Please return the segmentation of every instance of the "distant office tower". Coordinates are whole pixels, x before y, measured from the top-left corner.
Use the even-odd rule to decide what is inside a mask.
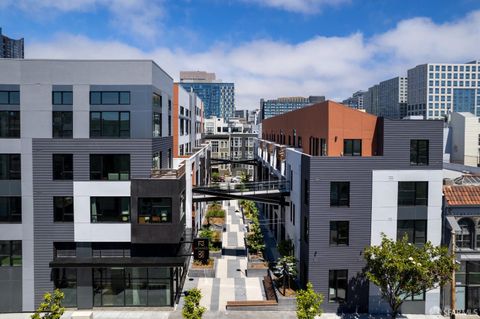
[[[24,58],[24,39],[22,38],[18,40],[15,40],[3,35],[2,34],[2,30],[0,27],[0,58]]]
[[[407,90],[407,84],[408,82],[406,77],[396,77],[391,79],[383,81],[376,85],[370,87],[364,96],[364,107],[367,112],[379,116],[392,119],[398,119],[406,116]]]
[[[356,109],[364,109],[364,96],[365,96],[367,92],[365,91],[360,91],[362,90],[355,92],[352,96],[347,99],[343,100],[342,103],[343,104],[349,107]]]
[[[234,116],[235,106],[235,96],[234,83],[226,83],[216,79],[215,73],[209,73],[202,71],[180,71],[180,84],[186,91],[192,91],[197,94],[204,104],[204,114],[206,118],[213,116],[221,117],[227,119]]]
[[[480,98],[480,61],[474,61],[462,64],[432,63],[420,65],[408,70],[408,96],[407,115],[422,115],[427,119],[435,119],[442,118],[452,112],[469,112],[479,116]]]
[[[301,108],[307,105],[323,102],[325,101],[325,96],[311,96],[307,97],[283,97],[276,99],[268,100],[260,99],[260,110],[262,120],[288,112],[296,109]]]

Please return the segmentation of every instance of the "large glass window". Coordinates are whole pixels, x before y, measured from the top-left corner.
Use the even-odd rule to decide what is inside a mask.
[[[349,206],[350,184],[350,182],[331,182],[330,185],[330,206]]]
[[[362,140],[360,139],[345,139],[344,142],[344,150],[343,155],[346,156],[361,156],[362,150]]]
[[[52,114],[52,134],[53,138],[73,138],[73,111],[53,111]]]
[[[348,246],[349,244],[349,221],[330,221],[330,245],[335,246]]]
[[[93,275],[94,299],[94,306],[172,306],[172,294],[171,273],[170,268],[127,268],[119,267],[117,268],[93,268]]]
[[[142,224],[149,223],[172,223],[172,202],[171,198],[138,198],[138,223]]]
[[[162,107],[162,96],[158,94],[154,93],[153,92],[152,99],[152,105],[155,107]]]
[[[20,196],[2,196],[0,199],[0,222],[15,223],[20,223],[22,219],[21,198]]]
[[[68,196],[66,197],[53,197],[54,217],[54,221],[57,222],[72,222],[74,221],[73,198],[74,197]]]
[[[154,112],[153,115],[153,137],[160,137],[162,133],[161,128],[162,114],[160,113]]]
[[[458,224],[460,228],[460,232],[456,234],[456,244],[458,248],[473,248],[473,240],[472,242],[474,231],[474,225],[471,219],[467,218],[463,218],[458,221]]]
[[[90,138],[100,137],[115,138],[119,137],[122,138],[126,138],[130,137],[130,112],[90,112]]]
[[[72,105],[73,103],[73,92],[71,91],[53,91],[52,94],[52,104],[55,105]]]
[[[397,220],[397,240],[402,239],[405,235],[408,237],[408,241],[413,244],[418,245],[422,245],[426,243],[427,235],[427,220]]]
[[[117,180],[130,180],[130,154],[90,154],[90,180],[108,180],[112,181]]]
[[[77,273],[75,268],[53,268],[53,276],[55,289],[60,289],[64,294],[64,298],[62,301],[62,305],[68,307],[77,307]]]
[[[0,111],[0,138],[20,138],[20,111]]]
[[[20,103],[20,92],[18,91],[0,91],[0,105],[19,105]]]
[[[398,206],[428,206],[428,182],[398,182]]]
[[[53,154],[53,180],[73,180],[73,154]]]
[[[130,105],[130,91],[91,91],[90,94],[90,104],[93,105]]]
[[[0,267],[22,266],[22,241],[0,241]]]
[[[410,164],[413,165],[428,165],[429,163],[429,141],[427,140],[411,140],[410,143]]]
[[[130,197],[91,197],[91,223],[101,223],[103,222],[108,223],[115,223],[130,222]]]
[[[348,285],[348,270],[329,270],[329,303],[337,302],[341,303],[346,301]]]
[[[21,159],[20,154],[0,154],[0,180],[19,180],[21,177]]]

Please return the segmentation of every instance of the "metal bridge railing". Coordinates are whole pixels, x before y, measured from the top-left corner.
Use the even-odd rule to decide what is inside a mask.
[[[234,194],[239,195],[246,193],[250,195],[260,194],[276,193],[280,192],[281,193],[289,192],[290,188],[290,185],[288,181],[282,181],[270,181],[258,182],[236,183],[220,183],[212,185],[206,186],[194,187],[192,192],[203,193]]]

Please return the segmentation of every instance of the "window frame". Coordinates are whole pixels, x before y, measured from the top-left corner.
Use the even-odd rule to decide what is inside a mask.
[[[130,138],[131,134],[131,120],[130,111],[90,111],[90,118],[89,122],[90,126],[90,138],[94,139],[95,138]],[[104,113],[117,113],[117,120],[116,120],[118,131],[118,135],[105,135],[104,130],[105,132],[104,121]],[[95,119],[99,121],[99,129],[92,129],[92,115],[97,115],[95,114],[99,114],[99,119]],[[122,114],[128,114],[128,129],[121,129],[122,118]],[[122,132],[124,133],[128,132],[128,134],[122,136]],[[98,135],[91,133],[93,132],[98,132]]]
[[[73,91],[59,90],[55,90],[57,91],[52,91],[52,105],[73,105]],[[60,96],[60,103],[56,103],[55,96],[57,94],[61,95]],[[65,103],[65,100],[68,100],[64,97],[68,94],[72,95],[71,96],[71,101],[66,101]],[[67,102],[71,102],[72,103],[67,103]]]
[[[397,206],[400,207],[426,206],[428,206],[428,199],[429,185],[428,181],[398,181],[398,195]],[[420,184],[426,185],[425,189],[425,193],[426,197],[425,198],[417,197],[419,190],[418,188]],[[415,195],[413,199],[414,203],[406,203],[407,200],[412,201],[412,198],[406,198],[406,196],[401,197],[401,192],[406,194],[411,193]],[[413,190],[401,189],[401,185],[406,186],[408,184],[414,184]],[[425,204],[421,204],[422,201],[425,201]]]
[[[100,91],[96,90],[94,91],[90,91],[90,100],[89,98],[90,105],[131,105],[131,91]],[[117,94],[116,103],[104,102],[104,94]],[[127,94],[128,98],[128,103],[121,103],[122,99],[122,97],[121,99],[122,94]],[[100,99],[99,103],[91,103],[94,102],[92,96],[98,94],[99,94]]]
[[[127,181],[131,180],[131,155],[123,153],[121,154],[103,154],[93,153],[89,155],[89,175],[91,181]],[[122,174],[126,173],[122,171],[122,160],[127,160],[128,166],[128,173],[127,179],[122,179]],[[110,173],[107,165],[113,162],[115,165],[110,168],[114,168]],[[110,174],[117,174],[118,178],[110,179]],[[100,178],[93,177],[95,174],[100,174]],[[120,160],[115,160],[116,157],[125,157]],[[95,160],[98,156],[99,159],[98,164]],[[108,159],[108,162],[106,163],[105,159]],[[94,165],[98,165],[98,167],[94,167]]]
[[[423,246],[427,241],[428,219],[398,219],[397,222],[397,240],[401,240],[405,234],[409,235],[409,232],[413,232],[413,238],[408,237],[408,242],[415,245],[419,246]],[[414,226],[412,227],[404,227],[401,229],[407,229],[408,231],[403,233],[403,235],[400,234],[400,223],[412,223],[412,225],[406,225],[409,226]],[[417,243],[417,238],[422,238],[418,236],[417,237],[417,233],[421,232],[423,229],[424,235],[423,241]],[[424,228],[422,229],[419,224],[423,223]]]
[[[15,153],[2,153],[1,155],[0,153],[0,158],[6,158],[5,166],[5,170],[6,174],[4,177],[2,172],[0,169],[0,180],[21,180],[21,154]],[[18,169],[15,167],[11,168],[15,162],[18,162]]]
[[[54,223],[73,223],[74,221],[74,197],[72,196],[53,196],[53,219]],[[65,202],[66,199],[71,199],[71,213],[66,213],[66,209]],[[57,214],[57,200],[62,200],[63,205],[60,209],[60,214]],[[71,219],[65,217],[70,217],[71,215]],[[60,218],[56,218],[60,216],[62,217]]]
[[[131,204],[130,197],[122,196],[90,196],[90,222],[93,224],[109,224],[115,223],[113,224],[119,223],[121,224],[126,223],[130,223],[131,217]],[[99,220],[99,217],[104,215],[103,213],[95,212],[95,215],[93,212],[94,204],[95,202],[95,209],[99,209],[97,200],[101,200],[102,199],[115,199],[114,208],[120,210],[116,213],[119,213],[118,216],[114,216],[119,219],[107,218],[104,220]],[[124,214],[124,211],[122,211],[122,205],[128,202],[128,214]]]
[[[73,154],[55,153],[53,154],[52,155],[52,180],[73,180],[74,169],[73,164]],[[61,171],[56,171],[57,166],[55,165],[60,163],[55,161],[57,160],[55,159],[60,159],[62,156],[63,160],[61,161]],[[71,166],[71,170],[65,169],[69,165]]]
[[[5,114],[6,116],[5,122],[7,124],[5,128],[6,134],[7,135],[1,135],[4,130],[4,129],[0,127],[0,138],[20,138],[21,132],[21,112],[19,111],[11,111],[3,110],[1,111],[0,112],[0,125],[2,122],[2,118]],[[18,123],[18,128],[17,126]]]
[[[343,156],[362,156],[362,139],[344,139],[343,154]],[[355,151],[358,146],[359,148],[359,152],[357,151],[358,152]]]
[[[349,221],[340,220],[336,220],[334,221],[330,221],[330,230],[329,234],[330,236],[330,240],[329,245],[332,246],[349,246],[349,233],[350,229],[349,225]],[[346,236],[340,236],[339,225],[343,225],[341,224],[346,225]],[[336,233],[334,237],[333,235],[334,230]]]
[[[410,165],[415,166],[428,166],[429,164],[429,140],[427,139],[414,139],[410,140]],[[420,155],[420,145],[421,143],[425,143],[427,144],[423,146],[426,147],[426,154]]]
[[[330,181],[330,207],[350,207],[350,195],[351,191],[350,186],[350,181]],[[348,191],[347,193],[348,197],[347,199],[343,198],[342,200],[342,186],[346,186]],[[335,187],[336,189],[336,193],[337,195],[335,199],[334,193]]]
[[[6,93],[7,95],[7,103],[2,103],[0,99],[0,105],[20,105],[20,91],[16,90],[0,90],[0,94],[2,93]],[[14,97],[11,96],[13,95],[17,95],[18,93],[18,103],[14,103],[16,102]]]
[[[329,269],[328,290],[328,303],[344,303],[347,301],[348,297],[348,269]],[[345,287],[340,287],[339,282],[339,273],[344,271],[344,275]],[[345,292],[345,297],[341,299],[338,296],[338,292],[339,288],[344,288]],[[333,289],[335,292],[335,297],[331,299],[331,293],[330,293]],[[332,284],[332,280],[334,284],[333,286]]]
[[[2,251],[0,249],[0,268],[3,267],[21,267],[23,263],[22,252],[22,241],[20,240],[1,240],[0,243],[1,244],[7,245],[8,254],[1,254]],[[15,256],[20,259],[20,263],[16,263],[14,262],[15,258]],[[4,264],[4,263],[3,259],[8,258],[8,265]],[[16,245],[16,254],[14,254],[15,248]]]
[[[52,138],[73,138],[73,112],[71,111],[52,111]],[[61,128],[57,127],[57,131],[56,128],[56,115],[60,115],[60,123]],[[66,123],[66,115],[70,115],[70,117],[71,123]],[[71,129],[64,130],[66,125],[71,125]]]
[[[0,201],[1,201],[5,200],[6,206],[5,208],[7,212],[5,219],[1,220],[2,216],[0,214],[0,224],[5,223],[22,223],[22,200],[21,196],[0,196]],[[18,209],[19,213],[12,214],[12,207],[13,207],[17,205],[16,209]],[[1,205],[0,208],[2,208]],[[15,202],[17,203],[12,203]]]
[[[137,220],[138,224],[169,224],[173,223],[173,212],[174,214],[173,205],[173,199],[170,197],[139,197],[137,200]],[[161,215],[155,215],[152,211],[156,208],[167,208],[166,220],[162,221],[163,217]],[[164,201],[165,199],[167,203],[164,205],[160,205],[158,204],[154,205],[154,200],[159,200]],[[141,213],[147,206],[150,210],[150,214],[145,213]],[[147,201],[143,203],[140,201],[146,201]],[[158,217],[158,221],[156,218],[153,217]],[[142,221],[141,218],[145,218]]]

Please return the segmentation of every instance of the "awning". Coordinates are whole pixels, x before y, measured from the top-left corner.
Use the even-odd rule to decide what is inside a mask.
[[[187,256],[181,256],[179,257],[110,257],[106,258],[82,257],[65,257],[57,258],[50,262],[50,268],[60,268],[101,267],[179,267],[183,266],[187,260]]]
[[[473,254],[460,254],[459,256],[459,260],[464,261],[480,261],[480,254],[476,253],[471,253]]]
[[[461,229],[455,217],[453,216],[447,216],[446,218],[450,226],[455,233],[457,233],[461,232]]]

